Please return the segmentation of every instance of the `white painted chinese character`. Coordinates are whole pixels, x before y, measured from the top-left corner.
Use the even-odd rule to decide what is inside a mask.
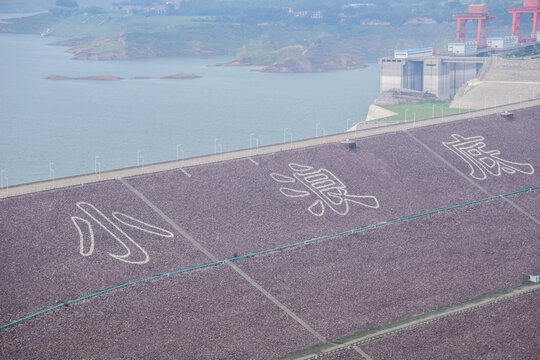
[[[519,163],[501,159],[499,150],[492,150],[488,151],[484,150],[485,146],[485,138],[481,136],[475,136],[467,138],[457,134],[452,134],[454,141],[448,142],[442,142],[442,144],[461,158],[467,163],[471,169],[470,176],[481,181],[487,179],[487,174],[494,176],[501,176],[503,172],[509,174],[513,174],[518,172],[530,175],[534,174],[534,169],[532,165],[527,163]]]
[[[299,190],[283,186],[280,188],[280,192],[287,197],[296,198],[309,196],[313,194],[318,198],[311,205],[308,209],[314,216],[324,216],[326,206],[337,214],[344,216],[348,214],[350,207],[349,203],[355,203],[363,206],[377,209],[379,206],[378,200],[373,196],[362,196],[349,194],[345,185],[331,172],[326,169],[315,170],[310,166],[306,166],[292,163],[288,167],[293,171],[293,177],[288,176],[272,172],[271,176],[274,180],[280,183],[299,183],[304,186],[307,190]]]
[[[106,231],[121,245],[125,248],[126,253],[122,255],[108,254],[118,260],[132,264],[146,264],[149,260],[149,255],[141,246],[93,205],[86,202],[79,202],[75,205],[100,227]],[[91,224],[88,220],[72,215],[71,219],[79,233],[80,239],[80,254],[83,256],[89,256],[93,254],[94,250],[94,232]],[[171,232],[143,222],[130,216],[117,212],[113,212],[112,215],[117,221],[127,226],[149,234],[153,234],[161,237],[170,238],[174,236]],[[139,254],[138,256],[131,254],[134,252]]]

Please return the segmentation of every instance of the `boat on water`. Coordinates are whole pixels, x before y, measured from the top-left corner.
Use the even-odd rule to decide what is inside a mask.
[[[40,33],[41,37],[46,37],[50,35],[52,31],[50,30],[52,29],[48,28],[44,31]]]

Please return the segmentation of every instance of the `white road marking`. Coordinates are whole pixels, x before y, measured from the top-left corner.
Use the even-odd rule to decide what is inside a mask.
[[[369,355],[362,350],[359,346],[356,345],[352,347],[352,348],[365,358],[367,360],[373,360]]]
[[[190,178],[191,176],[191,174],[190,174],[185,170],[183,168],[179,168],[179,170],[185,174],[186,176]]]
[[[247,157],[247,159],[251,161],[251,162],[257,166],[259,166],[259,163],[252,158],[251,157]]]

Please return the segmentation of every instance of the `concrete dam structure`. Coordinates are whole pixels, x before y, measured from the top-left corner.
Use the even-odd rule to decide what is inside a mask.
[[[386,57],[379,60],[381,72],[380,83],[381,92],[387,91],[393,89],[408,90],[412,90],[431,93],[441,100],[447,100],[452,99],[462,85],[468,81],[476,77],[484,65],[491,58],[483,57],[457,57],[432,56],[420,58],[404,58]]]

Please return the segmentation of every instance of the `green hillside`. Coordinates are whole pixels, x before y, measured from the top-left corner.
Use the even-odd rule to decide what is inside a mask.
[[[79,0],[78,7],[53,7],[50,11],[30,17],[0,21],[0,32],[40,34],[47,29],[52,35],[73,40],[62,43],[74,46],[69,51],[78,59],[106,60],[185,55],[230,55],[239,58],[232,64],[267,66],[269,71],[319,71],[360,67],[365,60],[374,60],[380,56],[389,55],[393,49],[430,46],[443,50],[455,36],[455,26],[451,14],[467,10],[467,1],[402,1],[376,0],[362,5],[340,0],[329,2],[325,0],[189,0],[166,5],[160,0],[125,0],[113,1]],[[489,36],[509,35],[511,20],[505,9],[513,2],[494,0],[488,0],[492,13],[501,18],[489,24]],[[50,0],[27,1],[17,0],[9,4],[21,9],[30,3],[44,7],[56,4]],[[94,6],[90,7],[85,5],[103,5],[106,9]],[[471,36],[474,29],[470,26]]]

